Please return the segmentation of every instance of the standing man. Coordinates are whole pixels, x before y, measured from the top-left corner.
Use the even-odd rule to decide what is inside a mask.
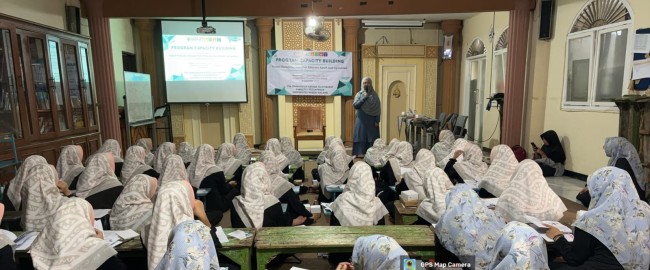
[[[365,77],[362,81],[362,88],[356,95],[353,103],[356,113],[353,141],[352,155],[358,157],[362,157],[366,154],[367,149],[371,147],[375,139],[379,138],[379,126],[381,111],[381,103],[378,95],[372,85],[372,79],[369,77]]]

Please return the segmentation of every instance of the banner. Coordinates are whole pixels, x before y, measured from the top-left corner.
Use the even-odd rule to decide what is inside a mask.
[[[352,52],[320,51],[300,51],[278,50],[268,50],[266,59],[267,69],[267,95],[299,95],[322,96],[352,96]]]

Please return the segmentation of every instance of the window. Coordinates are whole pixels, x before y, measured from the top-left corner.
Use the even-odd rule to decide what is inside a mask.
[[[630,42],[632,25],[631,16],[625,3],[620,0],[592,0],[583,9],[576,19],[567,39],[564,84],[562,108],[572,110],[615,110],[616,106],[610,99],[622,96],[626,88],[630,72],[631,55],[627,52]]]
[[[508,29],[506,28],[502,33],[499,38],[495,47],[493,59],[492,84],[492,89],[491,94],[500,93],[504,93],[505,91],[506,70],[507,64],[507,44],[508,35],[507,33]]]

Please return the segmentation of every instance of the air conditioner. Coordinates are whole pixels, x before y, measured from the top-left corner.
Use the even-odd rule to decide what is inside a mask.
[[[363,28],[423,28],[425,20],[362,20]]]

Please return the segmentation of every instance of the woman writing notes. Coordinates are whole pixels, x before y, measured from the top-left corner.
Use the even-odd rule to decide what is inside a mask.
[[[353,105],[356,111],[356,115],[354,131],[352,156],[362,157],[366,154],[367,149],[371,147],[375,139],[379,138],[379,126],[381,111],[381,103],[378,95],[372,85],[372,79],[366,76],[362,81],[362,88],[356,95],[354,99]]]

